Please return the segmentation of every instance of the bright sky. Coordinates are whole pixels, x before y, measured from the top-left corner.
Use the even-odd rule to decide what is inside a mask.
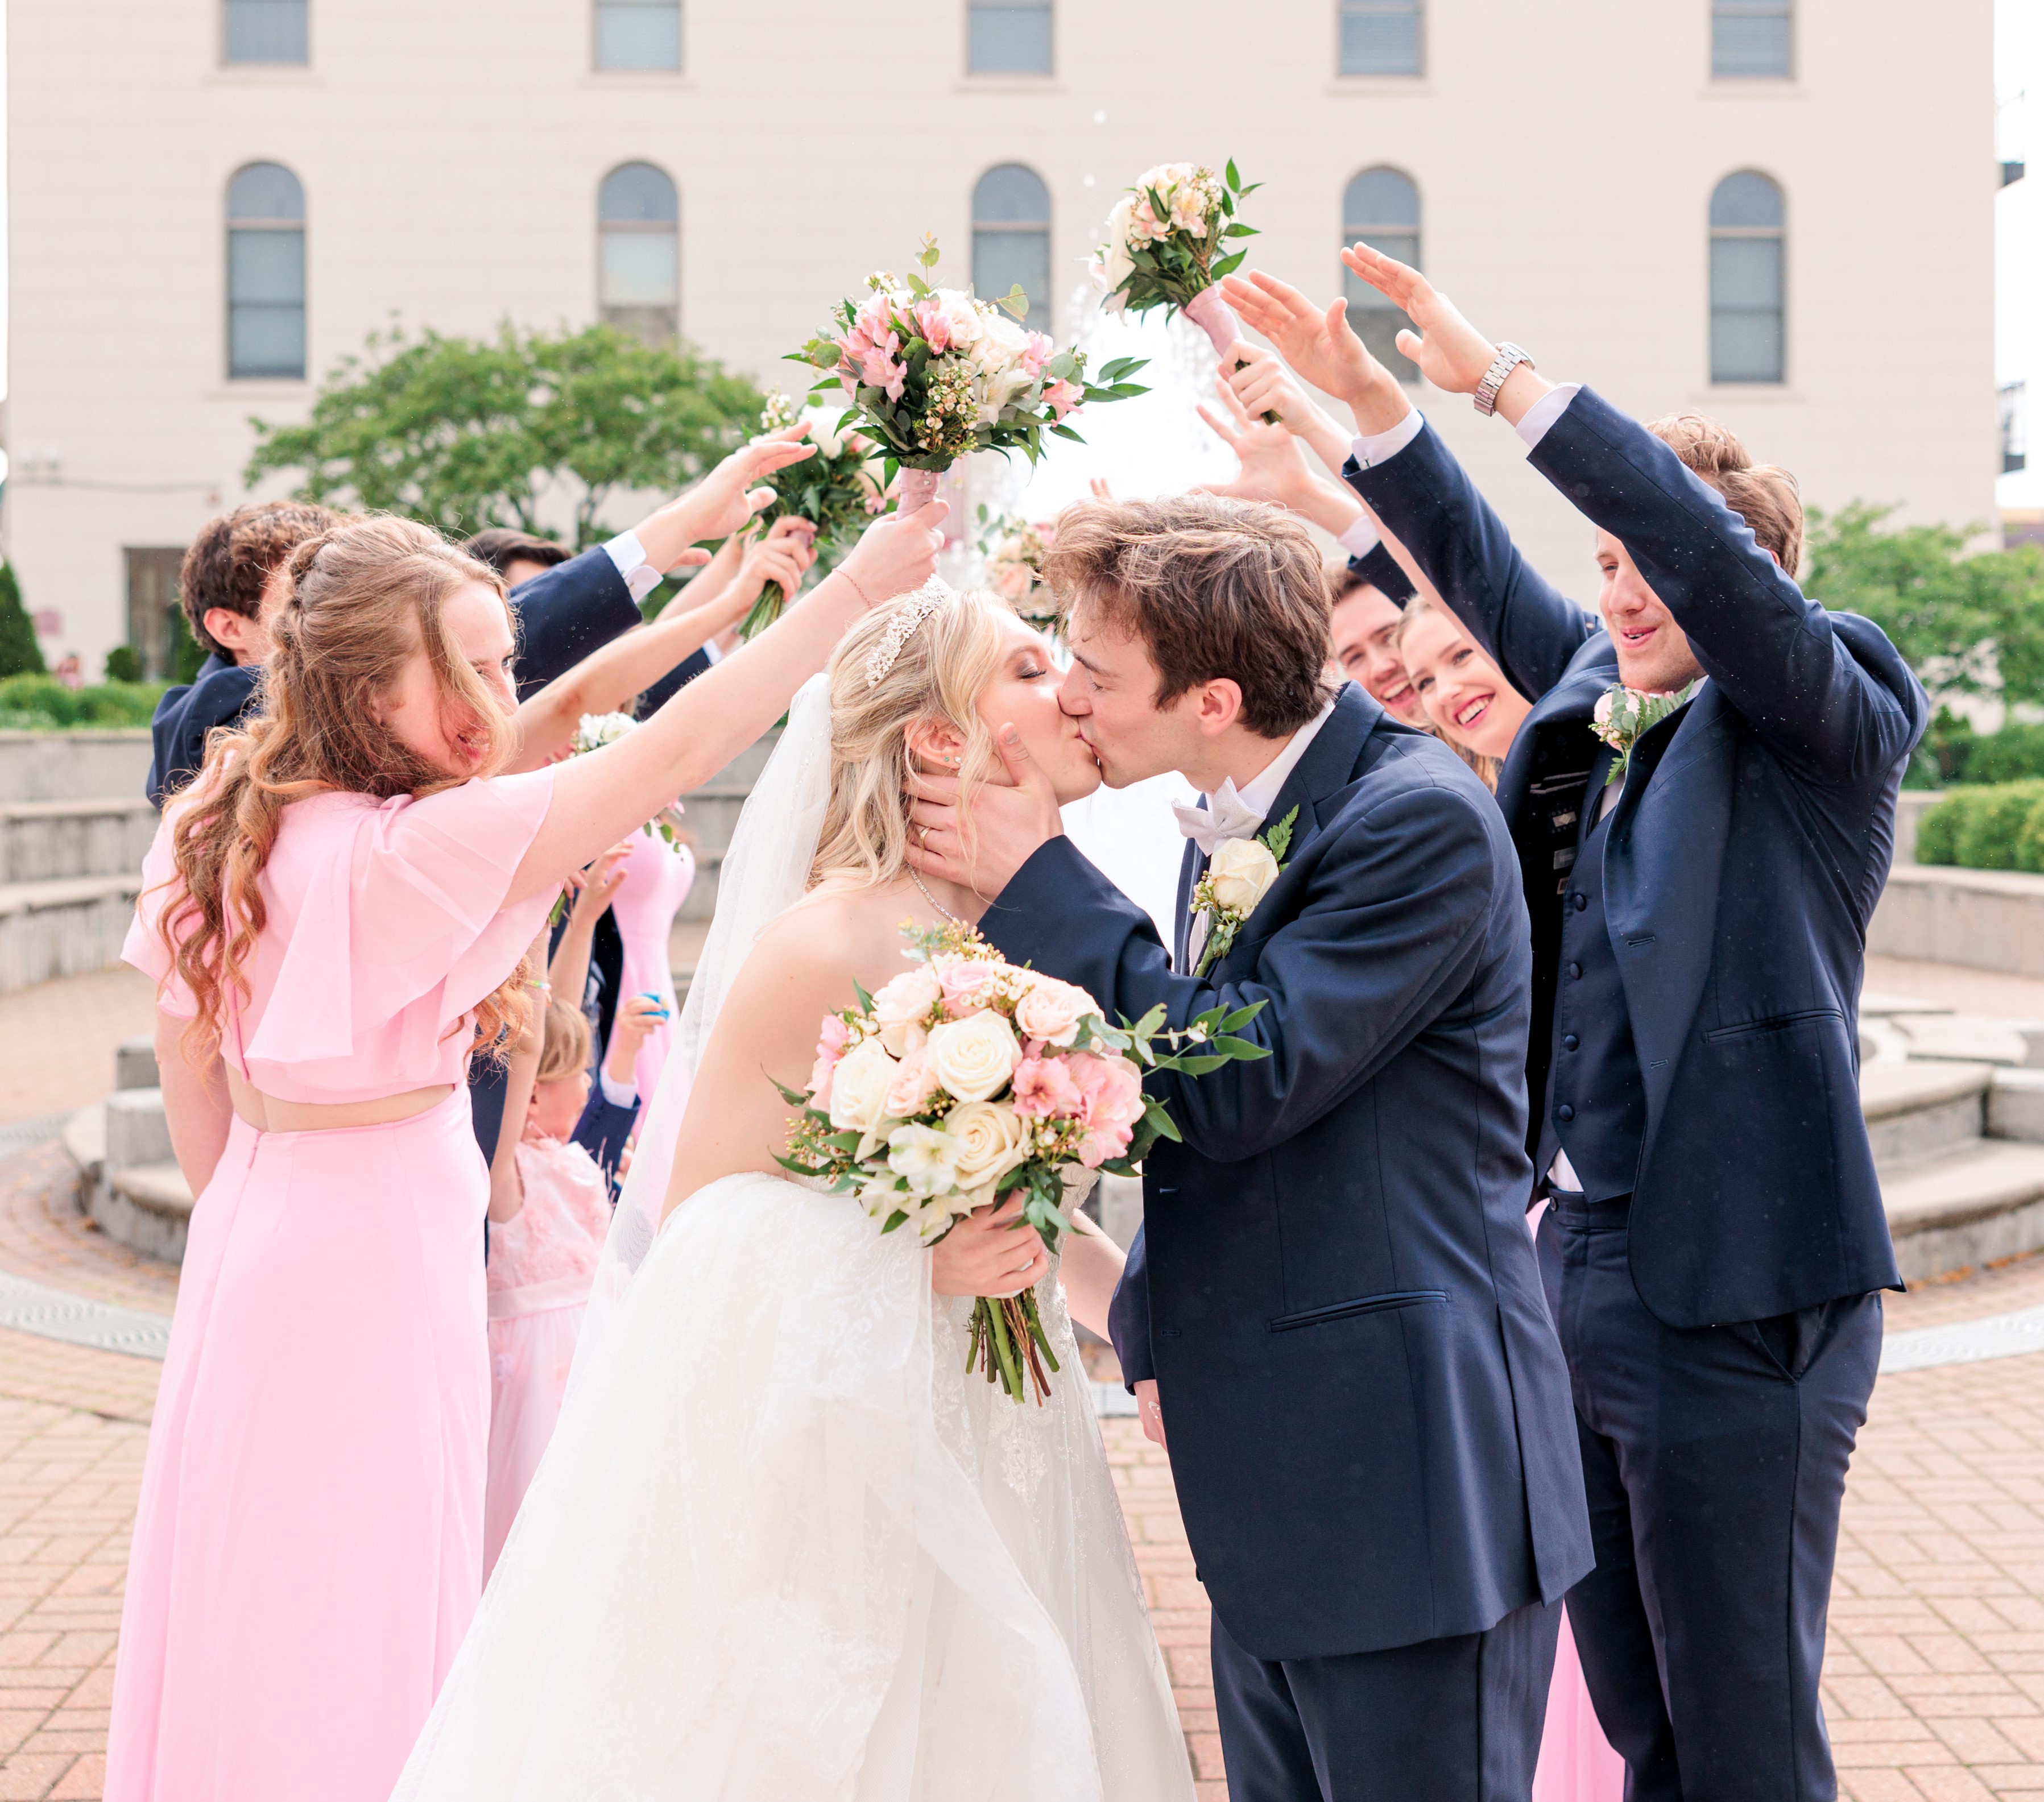
[[[2001,191],[1997,198],[1997,292],[1996,371],[2000,382],[2024,382],[2028,398],[2030,451],[2027,470],[2000,478],[1997,497],[2004,507],[2044,508],[2044,7],[2034,0],[1996,0],[1998,134],[2000,156],[2030,163],[2028,178]],[[6,240],[0,229],[0,396],[6,392]],[[4,125],[6,64],[6,0],[0,0],[0,125]],[[4,133],[0,133],[0,225],[4,225],[6,183]]]

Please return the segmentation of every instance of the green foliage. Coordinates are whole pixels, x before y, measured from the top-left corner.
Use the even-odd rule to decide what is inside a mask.
[[[29,617],[23,604],[17,579],[10,563],[0,563],[0,678],[21,674],[41,674],[47,667]]]
[[[148,725],[166,684],[112,682],[101,686],[71,690],[52,677],[25,674],[0,679],[0,728],[45,730],[81,728],[127,728]]]
[[[583,549],[606,535],[602,509],[617,490],[678,490],[747,435],[763,403],[757,389],[691,348],[655,348],[605,325],[555,335],[520,330],[506,323],[493,341],[393,331],[371,336],[364,356],[344,358],[326,380],[304,425],[281,427],[253,420],[259,440],[244,478],[251,485],[271,471],[302,471],[298,498],[344,507],[394,511],[462,536],[492,525],[540,532],[541,495],[563,481],[576,490],[575,543]]]
[[[1927,811],[1919,823],[1915,855],[1919,863],[2044,872],[2044,778],[1954,789],[1938,805]]]
[[[186,685],[194,681],[209,653],[194,636],[182,606],[171,609],[168,618],[170,681]]]
[[[1812,509],[1803,586],[1830,608],[1862,613],[1882,627],[1934,696],[1989,694],[2011,704],[2044,701],[2044,551],[2032,545],[1971,555],[1963,554],[1968,533],[1943,525],[1881,529],[1891,509],[1855,503],[1830,518]]]
[[[1119,295],[1130,313],[1140,314],[1161,306],[1169,311],[1181,309],[1199,294],[1240,267],[1247,255],[1246,248],[1227,252],[1228,242],[1258,234],[1236,213],[1237,204],[1262,184],[1243,184],[1231,158],[1220,178],[1202,167],[1193,175],[1208,195],[1198,235],[1174,223],[1158,237],[1127,242],[1130,269],[1107,297],[1110,303]],[[1147,206],[1151,219],[1161,224],[1173,221],[1178,190],[1151,186],[1127,190]]]
[[[133,645],[121,644],[108,651],[104,665],[106,682],[136,683],[142,679],[141,658]]]
[[[2011,723],[1992,733],[1977,733],[1964,718],[1942,709],[1925,736],[1905,779],[1905,787],[1944,788],[1961,783],[1983,784],[2005,783],[2044,776],[2044,725]]]

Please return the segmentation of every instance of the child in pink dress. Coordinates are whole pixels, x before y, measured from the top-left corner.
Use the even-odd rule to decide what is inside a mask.
[[[491,1397],[484,1527],[486,1581],[558,1420],[594,1273],[610,1223],[612,1178],[620,1147],[604,1130],[605,1110],[619,1105],[608,1095],[593,1106],[589,1024],[580,1011],[555,998],[545,1010],[542,1033],[529,1034],[512,1060],[506,1089],[506,1119],[524,1118],[520,1136],[503,1134],[491,1174],[490,1240],[487,1278]],[[628,1085],[636,1050],[647,1030],[636,1016],[620,1014],[605,1073],[614,1088]],[[621,1109],[628,1120],[636,1097]]]
[[[650,636],[628,634],[519,707],[511,678],[516,638],[499,578],[425,527],[386,517],[348,521],[298,550],[264,674],[264,714],[212,743],[203,772],[166,812],[123,956],[157,982],[159,1059],[172,1146],[195,1197],[170,1347],[160,1380],[132,1543],[113,1696],[104,1796],[117,1802],[386,1802],[480,1598],[490,1386],[482,1238],[490,1181],[468,1118],[467,1062],[524,1020],[524,959],[563,881],[683,788],[704,782],[768,727],[866,606],[927,579],[939,541],[936,509],[875,524],[839,572],[797,601],[771,631],[670,700],[627,741],[545,769],[582,713],[645,687]],[[755,482],[808,451],[786,432],[755,440],[674,504],[662,560],[746,523]]]

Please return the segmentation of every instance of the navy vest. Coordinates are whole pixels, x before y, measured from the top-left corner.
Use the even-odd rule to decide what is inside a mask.
[[[1604,855],[1616,803],[1584,834],[1562,894],[1562,923],[1545,1112],[1535,1168],[1544,1178],[1558,1149],[1565,1149],[1589,1200],[1609,1200],[1631,1193],[1643,1142],[1646,1117],[1643,1080],[1631,1033],[1622,978],[1608,929],[1604,896]],[[1604,793],[1603,778],[1612,761],[1608,752],[1596,762],[1584,800],[1585,817],[1595,812]]]

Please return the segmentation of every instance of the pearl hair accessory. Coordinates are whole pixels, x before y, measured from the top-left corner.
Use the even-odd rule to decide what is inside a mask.
[[[905,644],[929,616],[947,601],[955,598],[957,591],[934,574],[907,598],[866,659],[865,674],[867,688],[877,686],[896,662]]]

